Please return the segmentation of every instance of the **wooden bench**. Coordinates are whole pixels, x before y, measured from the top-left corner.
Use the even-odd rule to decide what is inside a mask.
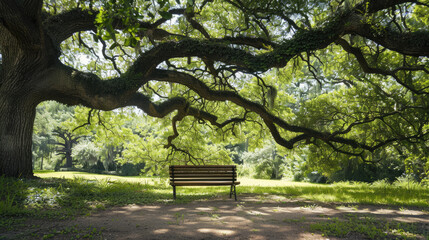
[[[236,189],[236,185],[241,184],[237,180],[237,174],[235,165],[203,165],[199,166],[183,165],[172,165],[169,170],[170,180],[170,184],[173,188],[173,196],[176,200],[176,186],[211,186],[226,185],[230,185],[230,199],[234,193],[234,196],[237,202]]]

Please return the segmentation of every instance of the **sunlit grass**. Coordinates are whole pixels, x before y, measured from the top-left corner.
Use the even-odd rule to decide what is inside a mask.
[[[391,184],[378,182],[374,184],[350,182],[343,182],[332,184],[319,184],[300,182],[293,182],[281,180],[266,180],[243,178],[239,178],[240,184],[237,188],[238,197],[241,194],[265,194],[282,195],[291,198],[298,198],[308,200],[324,202],[349,203],[370,204],[379,204],[403,206],[412,206],[429,207],[429,187],[413,183],[401,183]],[[132,183],[139,184],[143,186],[154,186],[151,191],[166,197],[159,200],[168,201],[171,197],[172,190],[168,183],[168,178],[123,177],[119,176],[95,174],[75,172],[52,172],[50,173],[37,173],[36,175],[43,178],[47,178],[58,177],[67,179],[82,178],[90,180],[124,183]],[[221,194],[228,194],[230,188],[226,187],[178,187],[179,201],[186,201],[189,199],[208,198]]]
[[[127,177],[77,172],[37,172],[36,176],[42,178],[37,180],[17,180],[0,177],[0,215],[26,214],[43,209],[44,211],[67,215],[77,212],[86,212],[95,209],[102,209],[106,207],[130,204],[168,203],[186,202],[197,200],[202,200],[229,196],[229,186],[203,187],[177,187],[178,198],[174,202],[172,198],[172,190],[167,178]],[[260,196],[273,195],[283,196],[284,198],[315,201],[319,202],[357,204],[373,204],[394,205],[403,207],[414,206],[429,208],[429,187],[416,184],[394,184],[380,183],[374,184],[358,183],[315,184],[273,180],[239,179],[241,183],[237,188],[238,198],[251,194]]]
[[[311,231],[317,231],[322,232],[322,236],[346,237],[351,233],[357,234],[360,238],[369,239],[427,239],[429,236],[427,230],[424,229],[424,225],[419,225],[414,223],[393,221],[391,220],[377,219],[370,216],[361,216],[352,214],[348,214],[345,219],[329,218],[324,221],[313,223],[310,227]]]
[[[152,182],[160,179],[158,178],[151,178],[136,176],[130,177],[126,177],[114,175],[100,174],[96,174],[84,172],[69,171],[59,172],[45,172],[35,171],[35,176],[43,178],[63,178],[67,179],[82,178],[93,180],[100,180],[117,181],[121,181],[141,183],[143,184],[146,183],[154,183]]]

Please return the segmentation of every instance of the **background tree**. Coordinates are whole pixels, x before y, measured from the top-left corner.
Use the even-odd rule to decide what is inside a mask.
[[[74,146],[73,151],[71,155],[72,158],[76,160],[76,162],[80,163],[84,169],[89,169],[90,167],[91,166],[96,165],[98,161],[100,161],[101,155],[100,157],[101,153],[102,150],[89,140],[82,140]]]
[[[26,0],[12,1],[0,0],[0,50],[2,58],[0,69],[0,175],[32,177],[32,134],[37,104],[51,99],[69,105],[83,105],[92,109],[108,111],[134,105],[149,116],[160,119],[159,124],[165,127],[165,147],[170,151],[184,154],[193,160],[193,151],[203,152],[198,144],[187,147],[190,142],[203,140],[202,144],[226,142],[242,142],[249,136],[250,146],[262,145],[262,137],[270,134],[277,144],[289,149],[311,143],[322,150],[356,157],[361,161],[373,161],[372,152],[382,148],[399,149],[408,144],[417,147],[428,146],[428,75],[429,37],[428,28],[429,4],[427,0],[315,1],[311,0],[277,1],[219,0],[184,1],[81,0]],[[291,84],[302,91],[301,97],[289,91]]]
[[[73,160],[73,148],[78,142],[78,140],[83,136],[77,136],[70,132],[64,129],[58,128],[53,131],[54,135],[58,137],[59,141],[55,142],[54,144],[58,146],[56,150],[57,154],[61,155],[64,157],[61,159],[66,161],[62,167],[67,168],[73,168],[77,160]]]
[[[37,107],[37,113],[34,126],[33,137],[33,165],[39,169],[43,169],[44,164],[49,166],[56,165],[56,161],[60,160],[55,158],[55,143],[58,139],[54,134],[54,130],[58,128],[63,127],[61,124],[73,117],[74,113],[74,107],[69,107],[52,101],[48,101],[41,104]]]
[[[285,172],[287,165],[286,156],[282,156],[278,155],[275,143],[268,143],[262,148],[256,150],[252,152],[245,152],[242,157],[244,161],[244,166],[249,165],[254,168],[255,175],[252,177],[260,178],[277,179],[281,179]]]

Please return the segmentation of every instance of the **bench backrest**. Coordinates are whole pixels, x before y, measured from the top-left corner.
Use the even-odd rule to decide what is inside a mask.
[[[179,181],[217,181],[234,182],[237,180],[236,165],[202,165],[198,166],[186,165],[171,165],[169,170],[170,178],[170,182]]]

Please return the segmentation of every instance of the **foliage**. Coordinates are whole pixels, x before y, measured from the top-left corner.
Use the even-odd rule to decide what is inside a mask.
[[[142,175],[142,170],[144,169],[145,165],[144,163],[136,164],[128,163],[126,163],[121,166],[120,175],[125,176],[139,176],[141,173]]]
[[[73,149],[72,157],[76,160],[81,164],[83,165],[83,168],[88,168],[88,167],[96,164],[99,159],[101,151],[102,150],[98,147],[92,142],[88,140],[84,140],[75,145]]]
[[[243,153],[242,158],[245,164],[250,165],[254,170],[254,176],[253,177],[263,179],[282,179],[283,175],[286,166],[286,161],[284,156],[278,155],[276,149],[276,145],[272,143],[268,143],[264,148],[258,149],[252,152],[247,152]]]
[[[27,191],[28,186],[21,180],[14,179],[5,177],[0,175],[0,216],[4,215],[15,214],[19,214],[23,212],[24,201],[26,197]]]
[[[37,2],[23,0],[17,4],[4,3],[1,13],[0,42],[1,69],[0,74],[0,138],[17,148],[10,152],[5,143],[0,143],[0,173],[16,177],[32,177],[30,136],[35,113],[39,112],[34,129],[34,166],[54,165],[58,168],[62,163],[53,163],[52,142],[56,141],[66,160],[64,167],[73,167],[72,150],[78,139],[87,136],[91,141],[78,146],[75,156],[87,167],[100,161],[106,170],[130,163],[145,163],[144,174],[164,176],[167,164],[230,164],[232,152],[224,147],[246,142],[249,151],[268,148],[264,144],[268,141],[275,142],[277,153],[270,159],[267,153],[249,157],[258,177],[280,178],[284,175],[295,175],[297,180],[314,171],[339,180],[349,179],[371,181],[387,178],[391,180],[404,172],[413,175],[417,181],[428,181],[429,104],[428,57],[429,28],[427,16],[429,5],[426,1],[322,1],[308,0],[280,1],[198,0],[192,1],[144,0],[46,0]],[[63,116],[44,119],[44,110],[56,108]],[[50,103],[38,105],[49,99],[77,107],[73,110]],[[74,111],[75,119],[65,120],[64,116]],[[10,164],[17,159],[23,163]],[[389,171],[379,172],[387,166]],[[57,138],[51,134],[55,129]]]

